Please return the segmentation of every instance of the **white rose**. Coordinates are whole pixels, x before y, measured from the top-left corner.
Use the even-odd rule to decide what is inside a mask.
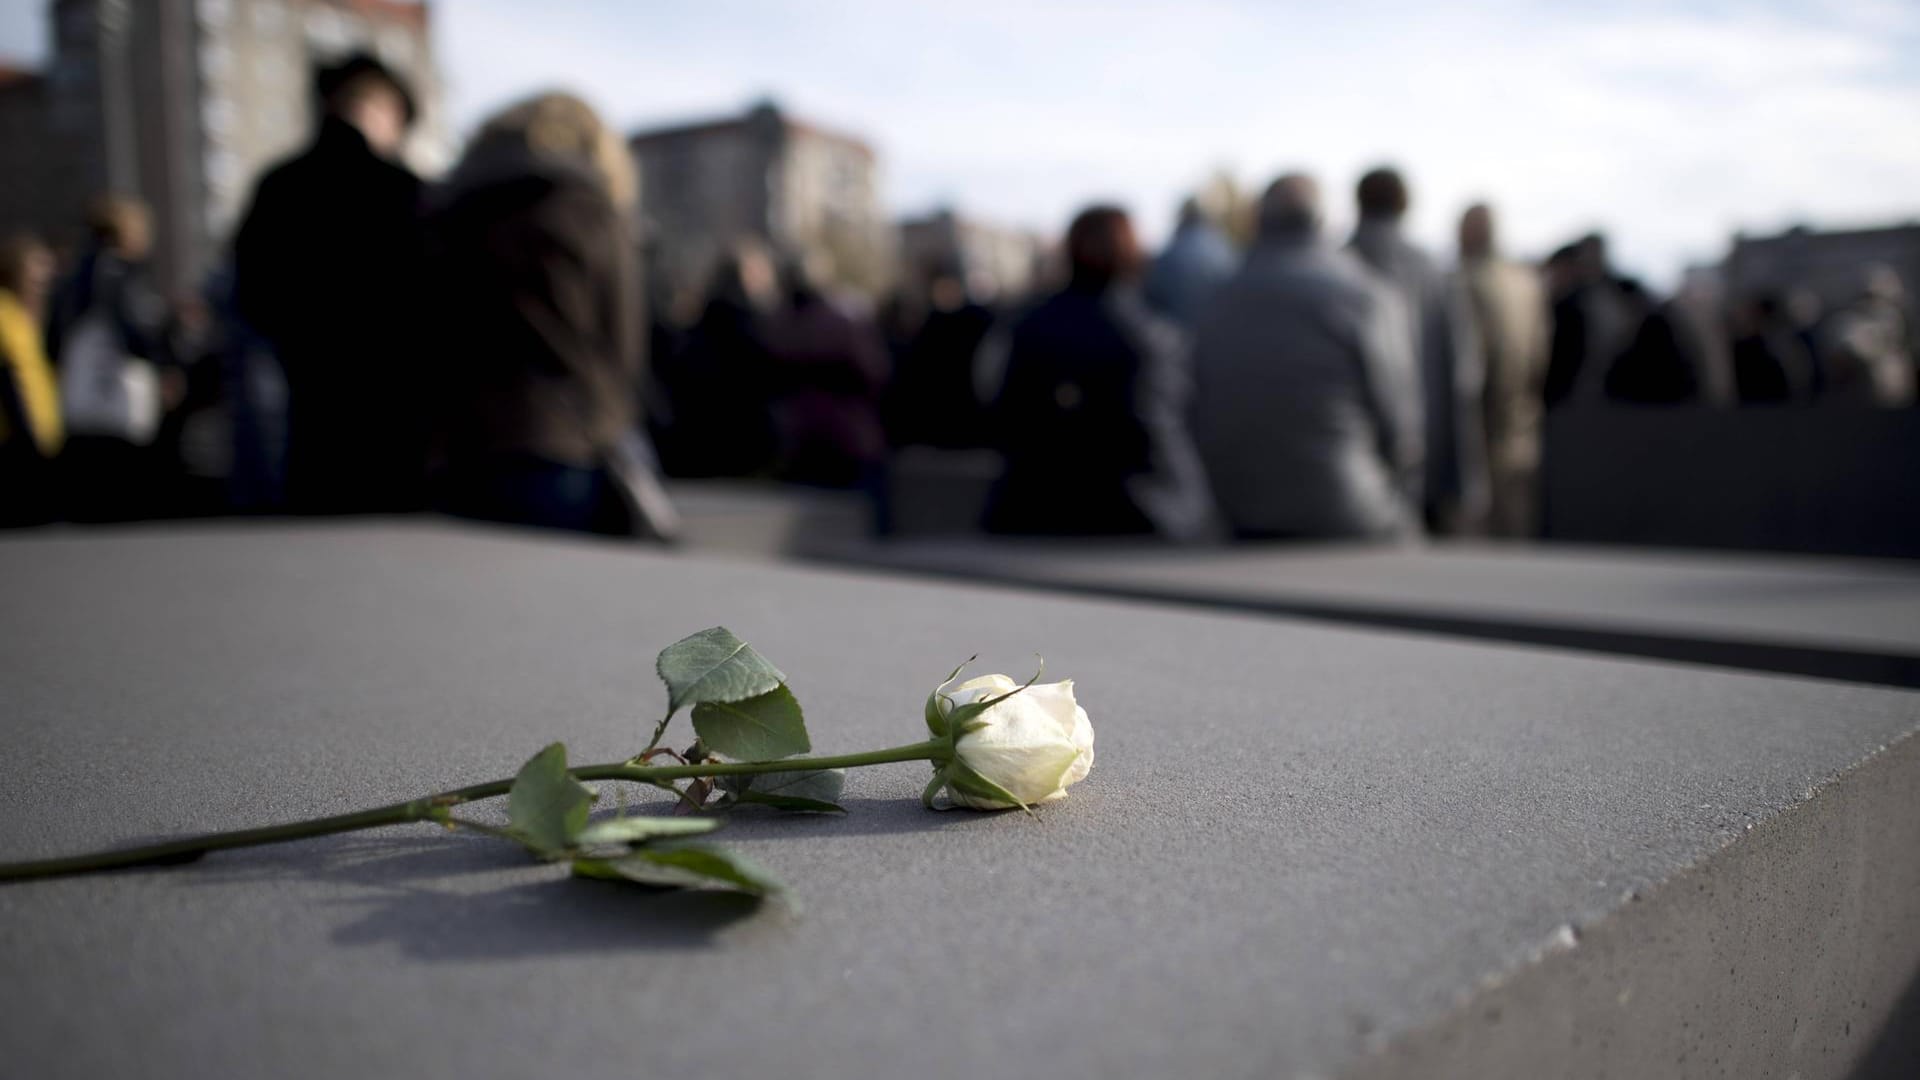
[[[952,689],[937,689],[929,703],[928,723],[936,735],[953,737],[953,758],[936,764],[936,776],[927,793],[927,801],[943,784],[954,804],[980,810],[1005,809],[1064,798],[1067,787],[1083,779],[1092,768],[1094,733],[1088,715],[1075,701],[1072,680],[1023,688],[1007,675],[997,674],[973,678]],[[960,711],[958,726],[948,723]],[[967,707],[991,702],[982,710]]]

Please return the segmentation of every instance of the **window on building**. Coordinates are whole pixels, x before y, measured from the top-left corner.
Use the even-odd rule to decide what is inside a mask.
[[[238,114],[232,101],[217,93],[207,95],[202,103],[201,112],[202,125],[206,136],[210,142],[223,142],[233,134]]]
[[[199,52],[200,67],[204,78],[211,80],[220,80],[230,75],[233,64],[233,54],[224,42],[208,38],[201,41]]]

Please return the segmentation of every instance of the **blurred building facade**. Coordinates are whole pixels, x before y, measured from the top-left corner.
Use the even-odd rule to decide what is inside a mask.
[[[1825,231],[1797,228],[1772,237],[1735,236],[1733,245],[1721,268],[1721,285],[1727,298],[1734,301],[1765,292],[1787,293],[1797,289],[1810,290],[1828,310],[1857,300],[1862,288],[1863,269],[1880,263],[1898,274],[1908,298],[1920,297],[1920,224],[1908,223],[1889,227]]]
[[[640,175],[650,269],[667,289],[699,288],[729,246],[749,239],[769,245],[778,255],[817,261],[832,282],[876,296],[895,275],[891,237],[881,207],[877,155],[865,141],[794,119],[772,102],[761,102],[740,116],[640,132],[631,137],[630,146]]]
[[[1003,295],[1024,295],[1038,285],[1048,253],[1047,243],[1033,232],[1000,226],[959,215],[951,209],[942,209],[924,217],[903,219],[898,226],[901,274],[909,288],[923,287],[935,274],[957,271],[967,276],[978,289],[981,277],[990,279],[993,290]]]
[[[192,291],[220,258],[260,172],[309,140],[315,120],[312,79],[315,67],[357,50],[374,53],[409,80],[421,112],[407,152],[411,164],[431,174],[445,164],[450,146],[429,34],[427,0],[53,0],[50,13],[51,47],[47,71],[0,81],[0,145],[8,161],[29,164],[0,181],[0,230],[33,229],[66,246],[77,242],[86,203],[107,191],[141,197],[153,209],[155,232],[154,270],[162,289]]]

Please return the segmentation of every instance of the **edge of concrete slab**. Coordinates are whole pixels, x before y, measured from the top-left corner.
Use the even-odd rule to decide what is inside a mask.
[[[1401,1080],[1412,1077],[1528,1077],[1759,1076],[1892,1080],[1920,1075],[1920,733],[1909,733],[1809,791],[1802,802],[1752,826],[1733,842],[1652,888],[1623,895],[1614,909],[1585,925],[1562,927],[1543,943],[1531,962],[1467,992],[1449,1015],[1423,1028],[1382,1039],[1367,1057],[1341,1074],[1353,1080]]]
[[[1272,615],[1351,626],[1399,630],[1450,637],[1554,647],[1607,655],[1628,656],[1792,676],[1812,677],[1903,688],[1920,688],[1920,656],[1861,647],[1834,647],[1581,625],[1575,620],[1553,624],[1524,616],[1447,616],[1362,603],[1333,604],[1297,599],[1215,593],[1180,594],[1147,586],[1066,581],[1011,570],[988,579],[962,569],[865,560],[858,554],[825,549],[800,552],[800,558],[814,563],[910,577],[1044,590],[1065,595],[1104,597],[1208,609]]]

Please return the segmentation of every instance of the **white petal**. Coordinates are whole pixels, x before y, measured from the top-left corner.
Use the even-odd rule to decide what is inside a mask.
[[[1055,683],[1034,685],[1021,692],[1020,696],[1030,698],[1039,705],[1054,721],[1062,734],[1071,737],[1078,707],[1075,701],[1072,679]]]
[[[1061,788],[1064,775],[1078,763],[1081,751],[1041,702],[1023,693],[1012,696],[980,716],[986,723],[981,729],[962,735],[956,743],[956,753],[966,765],[1027,803],[1042,800]]]
[[[1071,740],[1078,752],[1078,756],[1062,780],[1063,788],[1078,782],[1086,777],[1094,764],[1094,730],[1084,709],[1076,705]]]
[[[947,691],[945,696],[956,708],[982,699],[1000,695],[1015,689],[1020,685],[1004,674],[989,674],[970,679]]]
[[[1078,753],[1069,743],[1055,743],[1047,745],[1016,748],[1000,747],[977,747],[961,754],[962,760],[982,776],[1028,804],[1048,800],[1064,789],[1063,778],[1076,762]]]

